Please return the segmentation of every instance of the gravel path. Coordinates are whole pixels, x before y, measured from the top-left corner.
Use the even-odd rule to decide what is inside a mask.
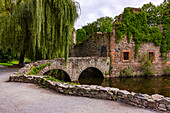
[[[0,66],[0,113],[155,113],[155,111],[148,110],[146,109],[142,109],[117,102],[105,100],[92,99],[90,98],[82,97],[68,96],[56,93],[40,87],[36,85],[32,84],[17,83],[5,82],[7,81],[9,76],[15,72],[19,70],[17,69],[1,68]]]

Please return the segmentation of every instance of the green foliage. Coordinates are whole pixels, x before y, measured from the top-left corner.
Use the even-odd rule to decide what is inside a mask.
[[[145,4],[142,6],[143,11],[147,12],[146,13],[147,18],[147,22],[149,26],[155,26],[159,24],[157,24],[159,19],[157,18],[159,18],[158,14],[159,12],[159,8],[154,5],[150,2],[151,3]]]
[[[57,82],[62,82],[63,84],[64,81],[59,80],[51,76],[45,76],[42,78],[46,78],[44,79]],[[80,85],[81,84],[77,83],[66,82],[66,84],[76,85]]]
[[[120,75],[123,77],[124,75],[124,77],[128,76],[132,76],[133,74],[133,72],[129,66],[128,68],[126,68],[120,71]]]
[[[156,45],[158,46],[162,44],[163,36],[161,33],[160,29],[156,26],[150,28],[147,22],[147,20],[146,13],[144,11],[138,12],[134,12],[133,9],[129,8],[125,8],[124,10],[123,19],[120,21],[116,23],[115,22],[116,37],[118,44],[127,34],[128,42],[130,42],[131,35],[133,35],[133,39],[136,43],[135,54],[135,58],[137,57],[138,51],[140,46],[142,42],[152,42]]]
[[[13,66],[13,64],[18,64],[18,61],[9,61],[11,62],[4,63],[0,63],[1,66]]]
[[[151,61],[147,59],[144,63],[143,62],[142,68],[144,72],[144,75],[147,76],[155,74],[155,72],[151,70],[153,70],[153,69]]]
[[[163,3],[157,6],[155,6],[151,3],[147,4],[144,4],[142,8],[145,12],[147,16],[147,24],[148,22],[149,26],[160,25],[160,23],[163,27],[163,31],[162,38],[160,37],[160,33],[156,32],[158,31],[156,29],[153,35],[152,33],[151,36],[155,45],[161,45],[161,49],[160,51],[162,54],[168,52],[169,49],[170,51],[170,37],[169,39],[170,35],[170,2],[167,0],[165,0]]]
[[[148,54],[147,52],[144,56],[143,54],[143,58],[141,62],[142,64],[142,69],[144,73],[145,76],[147,76],[155,74],[155,72],[153,70],[153,66],[151,65],[153,65],[150,59],[147,58],[147,54]]]
[[[85,29],[87,35],[91,34],[95,32],[102,32],[103,33],[112,32],[113,26],[113,22],[114,22],[113,18],[109,17],[102,17],[98,19],[96,20],[98,21],[95,21],[92,23],[87,24],[89,25],[83,26],[83,29]]]
[[[170,64],[168,67],[164,69],[164,74],[166,75],[170,75]]]
[[[67,60],[70,41],[72,39],[72,35],[73,27],[75,20],[78,16],[77,11],[80,5],[76,2],[71,0],[14,0],[0,0],[0,40],[3,45],[2,46],[7,49],[9,48],[15,53],[20,53],[23,62],[23,57],[27,56],[29,58],[32,60],[48,59],[52,59],[60,57],[65,57]]]
[[[86,38],[86,31],[83,29],[77,29],[76,34],[76,39],[77,43],[79,43],[83,42]]]
[[[44,79],[57,82],[61,82],[61,81],[51,76],[45,76],[42,78],[46,78]]]
[[[10,49],[8,49],[8,50],[4,52],[4,51],[0,49],[0,62],[2,63],[6,63],[12,61],[13,57],[13,56]]]
[[[43,64],[43,65],[32,68],[30,72],[29,71],[28,75],[34,75],[38,73],[39,73],[40,70],[48,66],[51,66],[51,63],[45,63],[47,64]]]

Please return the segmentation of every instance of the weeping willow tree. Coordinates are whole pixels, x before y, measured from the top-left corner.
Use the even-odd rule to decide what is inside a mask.
[[[32,60],[45,59],[52,59],[60,57],[64,57],[67,59],[68,56],[69,46],[72,35],[73,26],[75,21],[78,16],[77,11],[79,9],[79,5],[77,2],[70,0],[0,0],[0,42],[1,46],[5,49],[11,49],[13,53],[20,53],[20,59],[19,63],[24,63],[24,57],[26,56]]]

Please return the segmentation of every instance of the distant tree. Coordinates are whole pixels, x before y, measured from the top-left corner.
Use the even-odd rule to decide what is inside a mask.
[[[83,29],[77,29],[76,34],[76,39],[77,43],[79,43],[83,41],[84,39],[85,41],[86,35],[86,31]]]
[[[83,29],[85,29],[87,35],[88,35],[94,32],[102,32],[103,33],[112,32],[114,19],[110,17],[102,17],[98,19],[97,20],[97,21],[92,22],[94,23],[88,23],[88,25],[84,26],[83,25]]]
[[[159,35],[155,33],[154,35],[151,34],[153,39],[153,43],[154,41],[156,45],[161,45],[161,53],[165,53],[169,51],[167,50],[170,50],[170,0],[164,0],[164,2],[157,6],[155,6],[151,3],[147,4],[144,4],[142,8],[145,12],[147,16],[147,22],[149,25],[151,27],[157,31],[154,26],[160,25],[161,24],[163,28],[163,31],[162,38],[159,38],[158,40]]]
[[[110,17],[104,17],[97,19],[97,27],[99,28],[99,32],[105,33],[110,32],[112,32],[113,28],[113,25],[114,19]]]
[[[153,26],[157,25],[158,21],[157,23],[159,17],[158,14],[158,8],[150,2],[151,3],[145,4],[144,4],[142,8],[144,12],[145,10],[147,18],[147,22],[151,28],[152,25]]]

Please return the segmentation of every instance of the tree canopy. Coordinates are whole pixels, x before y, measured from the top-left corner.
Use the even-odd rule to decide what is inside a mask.
[[[168,51],[169,49],[170,51],[170,0],[163,0],[165,1],[161,4],[157,6],[155,6],[151,3],[147,4],[144,4],[142,8],[145,12],[147,16],[147,23],[151,26],[158,25],[162,25],[163,29],[162,39],[161,44],[161,53],[164,53]],[[156,39],[153,40],[157,41]]]
[[[88,23],[88,25],[81,27],[84,29],[85,29],[87,35],[88,35],[95,32],[102,32],[103,33],[112,32],[114,19],[110,17],[102,17],[98,19],[92,23]]]
[[[77,29],[76,32],[76,42],[79,43],[83,42],[86,38],[86,31],[83,29]]]
[[[77,42],[80,43],[84,41],[88,35],[89,35],[95,32],[100,32],[105,33],[112,32],[113,28],[113,25],[114,19],[110,17],[102,17],[100,18],[95,21],[91,23],[88,23],[88,25],[83,26],[82,29],[77,29],[76,38]]]
[[[20,52],[20,63],[23,63],[24,59],[24,55],[28,57],[32,60],[45,59],[53,59],[59,57],[63,57],[68,58],[69,43],[72,38],[72,34],[73,26],[75,21],[78,16],[77,11],[79,7],[78,3],[71,0],[0,0],[0,43],[4,50],[5,49],[11,49],[13,53],[17,53]]]

